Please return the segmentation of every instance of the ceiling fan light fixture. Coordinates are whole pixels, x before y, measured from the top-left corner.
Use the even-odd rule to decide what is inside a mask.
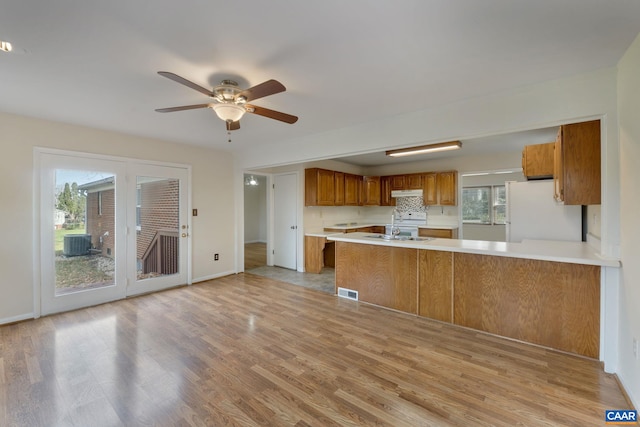
[[[223,103],[219,104],[215,104],[211,107],[219,118],[226,122],[234,122],[240,120],[243,116],[246,111],[242,106],[237,105],[233,103]]]
[[[462,145],[460,141],[449,141],[451,142],[446,142],[413,147],[386,151],[385,154],[392,157],[397,157],[413,155],[426,153],[452,150],[461,148]]]

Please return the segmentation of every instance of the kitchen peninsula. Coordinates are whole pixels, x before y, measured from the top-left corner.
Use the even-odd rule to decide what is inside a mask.
[[[605,320],[601,310],[601,267],[620,267],[619,261],[600,257],[589,244],[580,242],[524,241],[520,243],[510,243],[451,239],[415,240],[385,240],[374,234],[358,232],[346,234],[332,234],[325,237],[330,241],[335,241],[336,290],[342,288],[358,292],[358,300],[499,335],[597,359],[601,350],[601,323]]]

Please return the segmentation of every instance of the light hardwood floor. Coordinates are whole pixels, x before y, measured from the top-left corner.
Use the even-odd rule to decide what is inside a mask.
[[[266,265],[266,243],[257,242],[253,243],[245,243],[245,270],[248,270]]]
[[[603,426],[605,409],[629,408],[613,376],[603,373],[599,362],[510,341],[470,330],[356,302],[250,274],[239,274],[190,286],[0,327],[0,426],[280,426],[516,426]]]

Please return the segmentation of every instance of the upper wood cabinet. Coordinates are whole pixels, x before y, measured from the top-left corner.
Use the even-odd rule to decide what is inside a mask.
[[[351,206],[356,206],[360,205],[360,186],[361,188],[362,177],[358,175],[344,173],[344,205]]]
[[[554,152],[555,142],[549,143],[530,145],[524,147],[522,155],[522,164],[524,176],[528,179],[545,179],[552,178],[554,174]]]
[[[438,203],[437,173],[428,173],[424,174],[423,181],[424,187],[423,191],[424,205],[437,205]]]
[[[364,176],[363,179],[363,195],[362,204],[365,206],[379,206],[381,201],[381,190],[380,181],[381,181],[379,176]]]
[[[405,175],[405,189],[410,189],[408,190],[417,189],[422,189],[423,187],[423,174],[408,174],[410,175]]]
[[[387,176],[383,176],[380,180],[380,206],[396,206],[396,199],[391,197],[391,178],[393,177]]]
[[[415,174],[397,175],[389,176],[390,182],[390,190],[400,190],[423,189],[423,174],[419,173]]]
[[[554,161],[554,196],[557,201],[562,201],[568,205],[596,205],[601,204],[601,155],[600,132],[600,120],[564,125],[559,128],[555,144]]]
[[[446,205],[455,206],[457,203],[457,171],[450,171],[448,172],[438,172],[438,185],[439,201],[439,205]]]
[[[345,182],[344,178],[345,174],[343,172],[339,172],[335,171],[334,174],[335,189],[334,200],[334,206],[340,206],[344,205],[345,199]]]
[[[446,172],[437,172],[423,174],[423,189],[424,205],[446,205],[455,206],[457,203],[457,171],[448,171]]]
[[[335,176],[334,171],[316,168],[305,169],[305,206],[335,206]]]
[[[395,175],[389,177],[390,181],[390,189],[393,190],[404,190],[405,188],[405,175]]]

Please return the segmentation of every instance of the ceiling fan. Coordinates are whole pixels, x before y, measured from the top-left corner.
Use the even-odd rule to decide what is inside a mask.
[[[208,103],[158,109],[154,110],[161,113],[204,108],[212,108],[218,117],[226,122],[227,131],[237,130],[241,127],[239,121],[245,113],[250,113],[292,124],[297,121],[299,117],[246,103],[257,99],[282,92],[287,89],[279,82],[272,79],[247,89],[243,90],[238,87],[238,83],[232,80],[224,80],[217,86],[210,90],[198,85],[171,72],[159,71],[158,74],[202,93],[211,98],[212,102]]]

